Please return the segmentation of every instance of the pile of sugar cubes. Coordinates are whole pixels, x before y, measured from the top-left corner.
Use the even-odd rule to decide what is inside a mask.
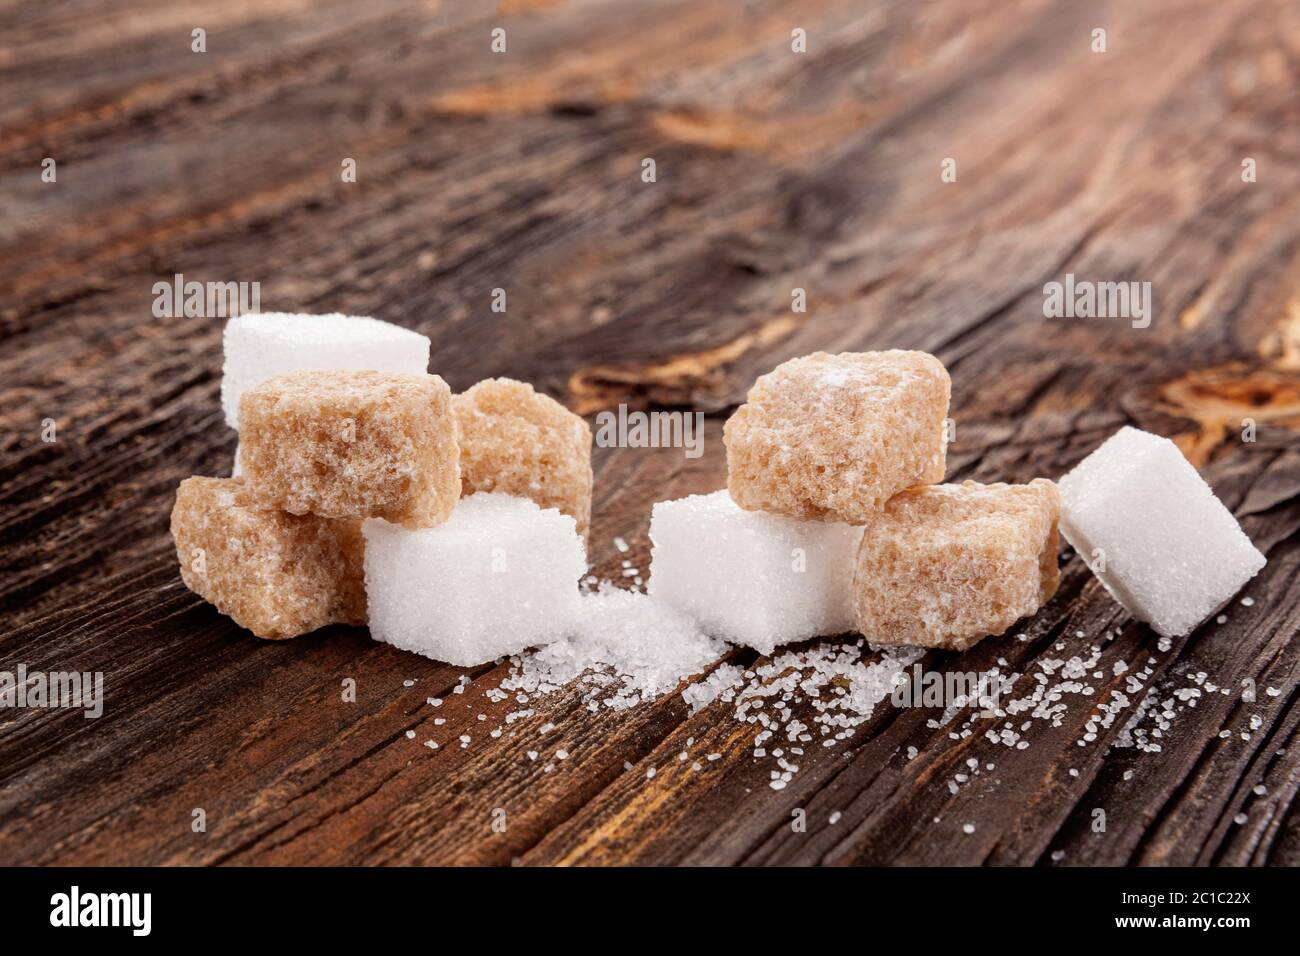
[[[615,603],[580,594],[592,497],[591,430],[585,421],[523,382],[491,378],[458,395],[429,370],[429,339],[373,318],[263,313],[232,318],[226,327],[222,399],[228,423],[239,430],[236,472],[229,478],[190,477],[179,488],[170,524],[185,585],[259,637],[287,639],[333,623],[368,624],[374,638],[451,664],[470,666],[569,638],[586,625],[635,642],[640,620],[680,619],[708,635],[769,653],[784,644],[857,630],[873,644],[963,649],[1037,611],[1058,587],[1058,526],[1119,602],[1164,635],[1185,635],[1257,573],[1265,559],[1171,441],[1130,428],[1119,431],[1057,484],[1041,477],[1024,484],[944,484],[951,379],[937,358],[915,350],[811,355],[789,360],[759,379],[725,427],[727,489],[653,505],[650,595]],[[610,607],[636,618],[613,627]]]
[[[237,473],[228,479],[193,477],[181,483],[170,522],[184,583],[260,638],[287,639],[333,623],[368,624],[374,638],[454,664],[475,664],[561,637],[573,621],[579,597],[576,584],[586,571],[585,542],[592,495],[591,432],[585,421],[524,383],[503,379],[482,381],[459,396],[427,369],[431,344],[426,337],[375,319],[337,315],[260,314],[235,317],[226,325],[222,398],[228,422],[239,429]]]
[[[924,352],[890,351],[833,355],[819,353],[787,361],[759,379],[724,429],[728,468],[728,489],[653,505],[650,595],[695,617],[714,634],[766,653],[792,642],[856,629],[873,644],[965,649],[987,636],[1000,634],[1051,599],[1058,585],[1058,521],[1070,543],[1087,558],[1096,551],[1104,559],[1091,564],[1109,591],[1135,616],[1167,635],[1184,635],[1263,567],[1264,559],[1172,441],[1125,427],[1056,485],[1041,477],[1024,484],[944,483],[950,379],[941,362]]]

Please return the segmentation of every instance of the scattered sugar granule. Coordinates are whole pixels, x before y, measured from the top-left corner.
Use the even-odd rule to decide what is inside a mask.
[[[1246,813],[1238,813],[1234,818],[1234,822],[1238,825],[1244,825],[1248,822],[1249,818]]]
[[[964,824],[962,828],[964,833],[968,834],[972,834],[975,832],[975,828],[974,824],[968,823]]]
[[[829,815],[828,821],[830,825],[834,825],[838,823],[842,817],[842,813],[839,811],[834,811]]]
[[[413,739],[416,735],[415,730],[407,730],[405,734],[408,739]]]
[[[1253,787],[1253,792],[1258,796],[1265,796],[1267,793],[1267,788],[1264,784],[1260,784]]]
[[[437,742],[431,739],[425,741],[424,745],[430,749],[436,750],[439,746]]]
[[[1249,607],[1253,606],[1255,602],[1252,597],[1246,596],[1241,599],[1240,604],[1245,607]]]
[[[577,617],[564,638],[526,655],[512,658],[510,675],[500,685],[505,689],[547,693],[577,680],[590,690],[599,703],[614,709],[626,709],[676,689],[684,679],[702,672],[726,652],[726,644],[705,634],[688,616],[656,603],[643,594],[606,585],[581,596]],[[683,696],[690,702],[698,700],[734,673],[728,670],[716,681],[705,680],[706,690],[687,690]]]
[[[753,740],[753,758],[759,761],[769,754],[764,744],[779,733],[781,739],[804,744],[812,739],[809,728],[824,736],[847,739],[854,729],[869,718],[876,705],[889,697],[897,678],[924,653],[918,648],[883,648],[879,660],[864,659],[861,640],[853,645],[830,643],[804,650],[780,652],[769,662],[742,673],[745,683],[733,696],[735,719],[763,727]],[[773,789],[782,789],[798,768],[784,759],[785,747],[776,747],[771,754],[783,771],[773,777]],[[811,720],[795,716],[795,707],[812,710]]]

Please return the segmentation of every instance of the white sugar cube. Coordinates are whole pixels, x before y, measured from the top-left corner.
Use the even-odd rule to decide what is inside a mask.
[[[244,391],[272,377],[295,371],[333,369],[365,369],[393,373],[424,374],[428,370],[430,340],[425,336],[393,324],[369,318],[340,315],[310,315],[283,313],[240,315],[228,320],[224,333],[224,364],[222,386],[222,403],[228,425],[238,429],[239,398]]]
[[[824,635],[854,630],[852,587],[854,560],[863,529],[840,523],[804,520],[742,509],[723,491],[654,504],[649,532],[652,543],[650,593],[653,598],[690,615],[714,635],[770,654],[779,645]]]
[[[1116,599],[1135,616],[1166,636],[1184,636],[1253,577],[1267,563],[1237,522],[1172,441],[1125,426],[1059,481],[1062,533]]]
[[[572,518],[554,509],[542,509],[530,500],[502,494],[479,493],[459,501],[446,523],[413,531],[375,518],[365,522],[365,575],[370,631],[375,639],[460,667],[484,663],[560,638],[572,627],[579,608],[578,580],[586,573],[585,549]]]

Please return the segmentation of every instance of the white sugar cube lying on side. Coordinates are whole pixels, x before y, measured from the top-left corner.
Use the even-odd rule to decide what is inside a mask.
[[[573,626],[580,602],[578,583],[586,571],[585,549],[573,519],[554,509],[542,509],[530,500],[502,494],[479,493],[459,501],[446,523],[413,531],[374,518],[365,522],[365,578],[370,631],[374,638],[446,663],[469,667],[561,638]]]
[[[224,362],[222,386],[222,403],[228,425],[237,429],[239,401],[244,391],[272,377],[295,371],[333,369],[367,369],[391,373],[424,374],[428,370],[430,340],[425,336],[393,324],[369,318],[336,314],[318,315],[267,313],[236,316],[228,321],[224,331]]]
[[[650,596],[691,616],[714,635],[770,654],[777,646],[822,635],[854,630],[852,587],[854,560],[863,529],[840,523],[796,519],[741,509],[725,490],[654,504],[649,534],[652,541]]]
[[[1131,427],[1121,429],[1059,481],[1062,533],[1117,600],[1136,617],[1166,636],[1184,636],[1253,577],[1267,563],[1237,522],[1172,441]]]

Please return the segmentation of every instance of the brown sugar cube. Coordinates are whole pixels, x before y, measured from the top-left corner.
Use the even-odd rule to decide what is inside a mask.
[[[944,476],[946,439],[944,424],[950,397],[950,378],[940,361],[925,352],[897,351],[831,354],[819,353],[787,361],[756,381],[745,402],[726,423],[724,433],[728,465],[728,490],[739,507],[806,519],[833,520],[865,525],[893,495],[909,487],[940,482]]]
[[[364,370],[300,371],[272,378],[244,392],[240,402],[240,465],[249,490],[261,503],[293,513],[335,518],[379,517],[409,528],[429,527],[446,520],[460,495],[459,452],[449,386],[438,376],[386,373]]]
[[[856,621],[860,632],[873,644],[922,646],[962,651],[987,636],[1000,634],[1022,617],[1033,614],[1055,593],[1060,577],[1057,563],[1059,496],[1055,483],[1039,478],[1025,485],[981,484],[972,481],[915,488],[893,497],[866,528],[858,552],[853,584]]]
[[[288,639],[332,623],[366,624],[366,606],[363,565],[364,543],[360,520],[298,516],[260,506],[240,479],[193,477],[181,482],[171,517],[171,530],[177,549],[182,579],[188,588],[261,638]]]
[[[553,399],[536,392],[531,385],[504,378],[483,380],[451,400],[459,427],[460,447],[461,492],[464,497],[481,491],[505,493],[530,499],[543,508],[554,508],[574,518],[580,535],[586,537],[590,519],[593,479],[591,463],[592,433],[587,423]]]

